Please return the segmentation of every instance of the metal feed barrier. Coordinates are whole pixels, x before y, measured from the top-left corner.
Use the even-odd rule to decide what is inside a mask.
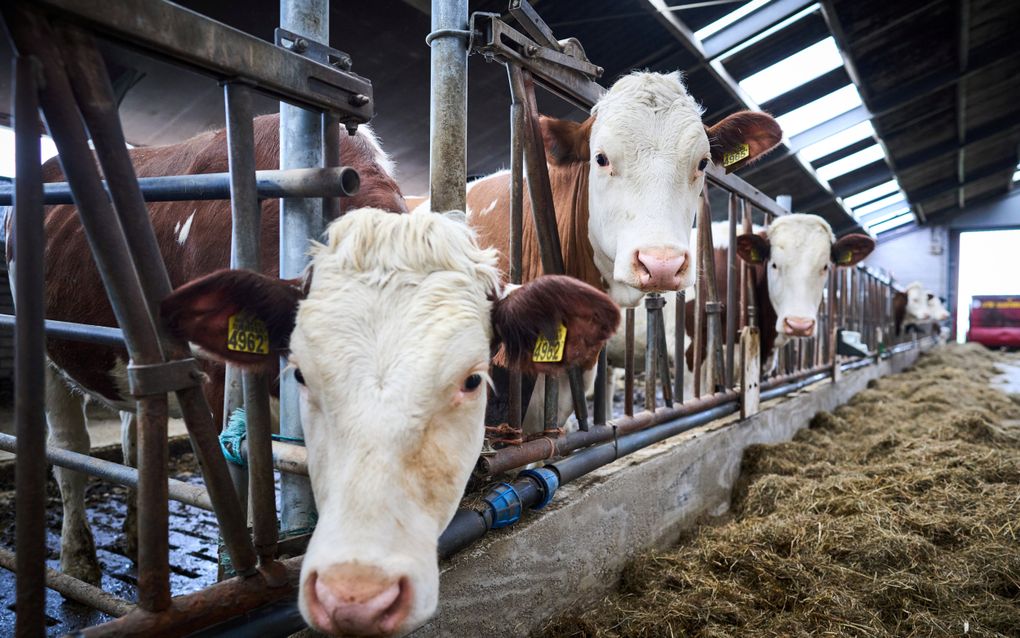
[[[278,560],[276,556],[301,554],[314,515],[304,447],[270,440],[266,378],[228,370],[225,416],[242,404],[247,408],[248,437],[238,453],[249,461],[247,472],[225,464],[187,346],[161,333],[154,309],[170,288],[143,202],[230,197],[233,211],[233,266],[258,269],[259,198],[283,197],[281,276],[298,275],[307,240],[338,212],[337,197],[357,190],[356,175],[341,167],[336,144],[339,123],[351,128],[372,117],[371,84],[348,71],[349,56],[314,43],[329,33],[308,31],[312,14],[326,15],[323,0],[284,1],[285,23],[277,47],[160,0],[132,0],[96,10],[86,0],[43,0],[3,7],[3,18],[17,48],[15,102],[18,177],[13,195],[17,228],[17,316],[0,318],[0,325],[17,325],[16,437],[0,436],[0,449],[17,452],[17,556],[0,551],[0,566],[18,568],[17,635],[43,635],[43,585],[121,619],[82,631],[87,636],[148,632],[155,636],[199,632],[283,634],[301,627],[293,596],[301,558]],[[505,490],[486,496],[487,508],[460,510],[440,540],[440,555],[448,558],[493,528],[512,523],[522,510],[546,504],[557,487],[635,450],[736,411],[752,415],[761,402],[917,344],[891,344],[891,283],[876,273],[860,267],[830,273],[816,336],[784,347],[773,375],[760,380],[750,270],[729,248],[725,273],[714,273],[710,201],[717,192],[726,203],[730,247],[740,227],[749,232],[752,220],[764,223],[788,211],[740,179],[712,167],[698,214],[698,272],[692,372],[684,365],[685,293],[676,293],[677,324],[665,326],[662,296],[648,296],[643,410],[635,410],[635,309],[626,310],[625,415],[613,419],[606,356],[600,356],[591,417],[578,369],[571,372],[571,393],[580,430],[565,436],[546,436],[483,454],[477,474],[488,478],[532,462],[547,461],[545,471],[520,473]],[[535,84],[586,110],[605,92],[596,81],[603,70],[586,59],[578,42],[559,42],[526,1],[512,0],[508,10],[526,35],[493,13],[468,15],[467,0],[433,0],[431,197],[437,210],[465,209],[467,56],[472,52],[507,66],[511,93],[511,282],[521,282],[524,185],[526,176],[545,273],[564,271],[535,99]],[[230,159],[230,174],[135,179],[105,72],[90,35],[91,30],[212,75],[224,83]],[[140,424],[139,469],[44,446],[43,355],[46,336],[128,347]],[[137,606],[44,566],[45,461],[138,489],[140,527]],[[121,329],[43,320],[42,205],[69,201],[73,194]],[[167,534],[168,498],[216,512],[227,557],[238,576],[191,595],[170,598]],[[294,104],[283,113],[281,171],[255,171],[250,94],[255,89]],[[205,489],[167,479],[166,392],[176,392],[207,484]],[[40,105],[60,153],[69,183],[42,185],[39,170],[37,112]],[[290,378],[281,382],[281,429],[286,436],[302,438]],[[838,353],[837,329],[858,330],[867,346],[867,358],[853,360]],[[511,379],[507,427],[520,429],[522,395],[519,376]],[[281,473],[284,538],[279,539],[273,489],[274,469]],[[555,424],[556,384],[547,386],[545,422]],[[107,182],[96,172],[80,118],[88,127]],[[671,328],[681,349],[670,364],[664,336]],[[684,401],[684,374],[693,374],[694,398]],[[716,282],[725,276],[727,298],[719,299]]]
[[[0,447],[16,452],[16,556],[0,555],[4,565],[17,571],[17,636],[44,635],[44,586],[121,618],[83,631],[84,635],[191,633],[293,594],[301,559],[276,560],[282,544],[278,538],[266,378],[250,373],[234,374],[227,393],[228,409],[244,403],[248,417],[248,480],[233,481],[217,441],[218,426],[201,390],[202,376],[186,344],[163,333],[155,309],[171,288],[144,202],[219,198],[232,200],[232,266],[259,270],[260,197],[283,197],[281,271],[286,276],[303,268],[307,241],[321,233],[324,215],[338,215],[338,197],[357,191],[357,174],[339,164],[339,124],[352,130],[373,116],[372,84],[349,71],[350,57],[314,42],[327,34],[307,32],[307,24],[329,24],[324,1],[284,1],[284,28],[278,31],[279,47],[169,3],[156,0],[133,0],[101,6],[82,0],[6,3],[2,9],[4,23],[16,50],[14,98],[17,175],[13,195],[18,263],[16,278],[16,437],[3,437]],[[137,179],[128,155],[109,79],[92,34],[129,45],[217,79],[224,86],[230,174]],[[125,346],[130,356],[129,378],[139,420],[138,470],[45,446],[44,387],[45,332],[62,337]],[[138,605],[45,567],[45,506],[46,464],[43,460],[137,488],[139,514]],[[73,197],[120,329],[43,321],[43,204],[69,201]],[[167,498],[214,510],[229,563],[238,576],[195,594],[170,598]],[[175,392],[202,469],[205,489],[167,480],[167,396]],[[256,172],[251,95],[254,90],[286,102],[281,122],[281,171]],[[40,107],[60,155],[67,184],[41,185],[38,115]],[[308,527],[310,491],[284,488],[285,529]],[[252,533],[248,534],[245,507],[250,487]],[[88,141],[91,137],[106,183],[101,180]]]

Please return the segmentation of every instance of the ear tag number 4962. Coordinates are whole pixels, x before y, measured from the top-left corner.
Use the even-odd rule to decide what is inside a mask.
[[[567,332],[566,326],[561,324],[558,329],[554,340],[550,341],[545,335],[539,334],[533,353],[532,362],[543,363],[549,363],[558,362],[563,359],[564,350]]]
[[[257,318],[247,314],[238,314],[229,316],[228,325],[228,331],[227,348],[233,351],[256,354],[269,354],[269,336],[265,323]]]

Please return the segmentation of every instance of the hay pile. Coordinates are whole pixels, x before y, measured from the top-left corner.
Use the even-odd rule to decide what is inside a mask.
[[[544,636],[637,637],[696,636],[1020,636],[1020,397],[1006,395],[988,386],[998,356],[976,345],[943,348],[922,358],[911,371],[879,380],[834,413],[822,412],[791,443],[753,447],[747,451],[730,521],[701,528],[674,549],[645,556],[625,571],[620,591],[578,617],[560,618],[545,629]]]

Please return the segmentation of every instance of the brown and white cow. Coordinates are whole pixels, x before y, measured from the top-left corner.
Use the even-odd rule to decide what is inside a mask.
[[[921,331],[931,320],[931,310],[929,306],[929,299],[931,295],[920,281],[914,281],[907,286],[905,290],[894,293],[893,300],[893,310],[896,336],[906,331]]]
[[[634,72],[619,79],[592,109],[591,117],[580,123],[543,117],[541,126],[566,274],[607,291],[616,303],[627,308],[639,303],[646,292],[679,290],[694,283],[690,254],[690,235],[708,164],[730,159],[732,169],[756,159],[779,144],[783,133],[774,119],[765,113],[740,111],[709,127],[702,123],[702,108],[687,90],[679,73]],[[478,232],[480,243],[500,250],[500,271],[509,274],[510,174],[502,171],[470,183],[467,191],[468,221]],[[522,281],[532,280],[543,271],[529,199],[525,198]],[[561,425],[569,412],[569,393],[564,382],[561,389]],[[531,406],[540,405],[544,384],[539,381]]]
[[[126,379],[128,356],[125,349],[50,338],[46,349],[49,360],[46,399],[50,444],[87,455],[91,446],[82,409],[81,394],[122,412],[125,461],[135,464],[133,402]],[[50,206],[45,213],[46,318],[105,326],[117,325],[74,205]],[[200,276],[229,266],[231,243],[231,218],[229,201],[149,203],[148,210],[172,285],[178,286]],[[397,212],[406,212],[400,190],[390,174],[391,165],[368,127],[361,127],[356,136],[341,135],[341,152],[345,163],[357,169],[362,180],[359,194],[341,200],[341,210],[370,206]],[[227,172],[228,166],[225,130],[205,133],[175,145],[130,149],[130,156],[140,177]],[[55,471],[63,499],[61,570],[91,583],[99,583],[100,570],[84,507],[84,475],[57,467]],[[279,207],[276,198],[262,202],[261,258],[265,273],[274,277],[278,272],[279,244]],[[256,169],[276,169],[279,165],[279,119],[276,114],[255,118]],[[223,366],[206,362],[203,366],[211,381],[204,388],[219,423],[223,404]],[[57,157],[43,164],[43,177],[47,183],[64,180]],[[17,261],[8,226],[6,255],[12,280]],[[132,506],[125,527],[131,554],[134,523]]]
[[[528,374],[555,374],[568,365],[590,365],[619,322],[619,310],[603,292],[563,275],[539,277],[503,297],[495,250],[478,248],[472,231],[461,221],[437,214],[388,215],[375,209],[350,212],[330,226],[326,243],[313,249],[312,280],[303,300],[293,283],[246,271],[220,271],[182,287],[161,305],[170,329],[226,360],[239,356],[226,347],[228,317],[247,312],[265,320],[276,351],[287,351],[302,387],[301,411],[309,455],[308,462],[319,518],[302,565],[299,605],[304,618],[318,631],[347,635],[403,635],[425,621],[436,609],[438,590],[437,539],[454,514],[482,445],[485,390],[492,348],[498,345],[497,361]],[[533,363],[532,356],[539,334],[554,334],[560,325],[566,326],[565,354],[559,363]],[[238,364],[275,366],[275,351],[260,363],[247,357]]]

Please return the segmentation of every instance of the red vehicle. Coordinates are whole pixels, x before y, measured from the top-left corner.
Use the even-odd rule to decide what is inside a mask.
[[[1020,348],[1020,296],[973,296],[970,312],[970,325],[966,340],[977,342],[989,347],[1001,347]]]

